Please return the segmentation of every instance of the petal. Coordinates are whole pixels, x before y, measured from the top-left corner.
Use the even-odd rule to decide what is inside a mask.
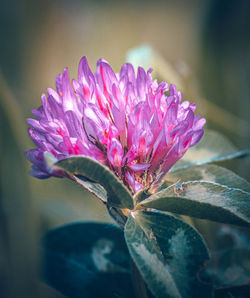
[[[151,165],[152,164],[135,164],[131,163],[129,166],[129,168],[133,170],[135,172],[139,172],[147,170]]]
[[[29,172],[31,176],[32,176],[39,179],[46,179],[52,176],[46,172],[43,171],[38,168],[33,166],[31,171]]]
[[[79,120],[77,116],[74,112],[75,111],[67,111],[65,114],[65,123],[67,127],[70,137],[73,137],[81,139],[83,138],[83,134],[84,132],[82,127],[82,123]]]
[[[63,105],[62,103],[63,111],[65,112],[69,110],[71,110],[77,112],[76,99],[71,87],[68,70],[69,69],[65,68],[62,78],[62,89]]]
[[[206,122],[206,119],[202,118],[200,118],[200,115],[196,115],[194,121],[193,129],[195,130],[199,130],[202,129]]]
[[[57,92],[51,88],[47,88],[47,92],[49,96],[49,97],[53,97],[55,101],[59,104],[60,104],[62,100],[61,99],[61,98]]]
[[[203,129],[195,131],[192,137],[192,142],[191,140],[190,147],[191,147],[195,145],[199,142],[202,137],[204,133]]]
[[[61,119],[61,121],[64,117],[64,112],[63,112],[61,104],[59,104],[55,98],[53,97],[55,96],[49,95],[48,98],[48,103],[52,112],[54,116],[54,118]]]
[[[107,157],[110,163],[116,168],[120,168],[121,171],[122,160],[123,158],[123,148],[121,144],[117,139],[113,138],[112,138],[111,142],[108,147],[107,153]]]
[[[43,109],[44,115],[47,119],[47,120],[51,121],[53,118],[53,116],[51,112],[50,107],[48,103],[47,98],[45,94],[42,94],[41,98],[43,106]]]
[[[41,126],[39,121],[31,118],[28,118],[26,121],[31,127],[39,132],[44,133],[46,132],[46,129],[45,129]]]
[[[90,84],[95,82],[94,76],[90,68],[89,67],[88,62],[86,57],[85,56],[80,60],[79,64],[78,73],[78,79],[79,83],[90,85]]]
[[[127,82],[129,82],[133,84],[134,86],[135,84],[135,73],[133,65],[129,63],[125,63],[121,68],[120,73],[120,80],[125,77],[127,78]]]
[[[138,67],[136,83],[137,85],[137,90],[138,96],[140,100],[145,100],[146,87],[146,83],[147,77],[145,71],[142,67]]]
[[[97,69],[96,73],[99,85],[102,86],[104,93],[107,97],[108,93],[112,93],[112,88],[113,84],[114,84],[118,85],[118,81],[116,76],[112,69],[108,63],[102,59],[99,59],[97,63]]]
[[[62,90],[63,92],[62,87],[62,74],[59,74],[56,78],[56,86],[57,92],[62,98]]]

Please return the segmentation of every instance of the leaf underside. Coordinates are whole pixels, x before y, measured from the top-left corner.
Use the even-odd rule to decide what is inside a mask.
[[[75,181],[82,186],[87,190],[92,193],[98,198],[102,200],[103,202],[107,202],[107,193],[104,187],[99,184],[92,181],[91,181],[85,177],[80,175],[74,175],[72,176]]]
[[[72,176],[80,177],[81,176],[85,177],[89,180],[82,181],[78,181],[78,183],[82,183],[84,187],[95,193],[97,196],[101,196],[105,200],[105,195],[101,188],[94,185],[90,186],[91,182],[97,183],[104,187],[107,192],[107,196],[108,204],[115,207],[133,209],[133,199],[126,187],[119,180],[109,169],[98,162],[90,158],[82,156],[74,156],[58,161],[55,165],[55,167],[62,169]]]

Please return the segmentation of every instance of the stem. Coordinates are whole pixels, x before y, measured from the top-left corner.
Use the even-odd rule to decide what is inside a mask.
[[[119,208],[117,208],[110,206],[107,204],[107,209],[109,214],[115,221],[120,227],[124,229],[125,224],[127,220],[127,218]]]

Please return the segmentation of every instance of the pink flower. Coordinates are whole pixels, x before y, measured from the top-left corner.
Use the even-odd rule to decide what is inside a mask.
[[[27,157],[33,164],[31,174],[38,178],[47,178],[51,176],[66,176],[61,172],[57,172],[47,163],[46,154],[50,154],[55,162],[74,155],[83,155],[94,159],[111,169],[134,194],[145,187],[158,184],[161,179],[178,160],[182,157],[189,147],[193,146],[202,138],[205,119],[194,113],[196,104],[185,101],[181,102],[182,95],[173,84],[169,85],[165,82],[152,81],[150,68],[147,72],[139,66],[136,76],[133,66],[128,63],[123,65],[120,71],[115,74],[109,64],[103,59],[98,60],[96,72],[93,74],[88,65],[87,58],[83,57],[79,63],[78,80],[73,79],[71,84],[67,68],[56,79],[56,91],[50,88],[47,89],[48,96],[42,95],[42,106],[32,111],[37,120],[31,119],[26,120],[30,126],[28,130],[31,138],[38,148],[26,151]]]

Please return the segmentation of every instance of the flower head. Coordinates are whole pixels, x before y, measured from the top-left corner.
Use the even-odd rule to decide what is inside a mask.
[[[26,151],[27,157],[33,164],[31,174],[38,178],[46,178],[50,176],[64,176],[65,174],[57,171],[49,165],[45,156],[49,153],[57,161],[75,155],[83,155],[94,159],[111,169],[133,193],[153,184],[157,185],[161,179],[178,160],[182,157],[189,147],[194,146],[202,137],[205,120],[198,115],[194,115],[195,104],[187,101],[182,102],[182,95],[173,84],[169,85],[165,82],[152,81],[150,68],[146,73],[143,68],[139,67],[136,74],[132,65],[128,63],[124,64],[119,73],[114,73],[109,64],[103,59],[98,60],[96,71],[93,75],[85,56],[79,62],[78,80],[73,80],[70,84],[68,69],[56,77],[56,91],[50,88],[47,89],[48,95],[42,94],[42,105],[36,110],[32,111],[37,120],[31,119],[26,120],[30,126],[28,130],[30,136],[37,148]]]

